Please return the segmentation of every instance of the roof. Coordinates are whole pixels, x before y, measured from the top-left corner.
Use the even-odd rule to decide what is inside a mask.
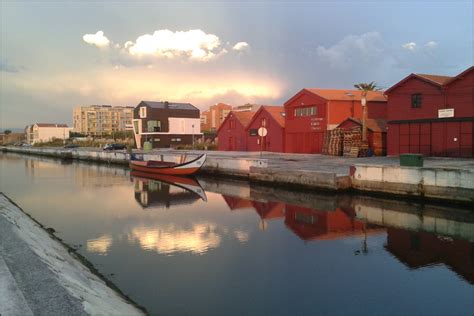
[[[256,112],[250,111],[232,111],[229,113],[233,113],[237,120],[239,120],[241,124],[245,127],[249,124]]]
[[[264,109],[272,115],[272,116],[281,127],[285,127],[285,119],[284,112],[285,114],[284,107],[280,106],[263,106]],[[283,116],[282,114],[283,112]]]
[[[329,101],[333,100],[342,101],[360,101],[362,97],[362,90],[340,89],[329,89],[309,88],[304,89],[325,99]],[[368,91],[366,97],[367,101],[376,102],[385,102],[387,101],[382,91]]]
[[[382,119],[366,119],[366,125],[369,130],[376,132],[387,132],[387,121]],[[350,117],[345,120],[349,120],[354,122],[362,126],[362,121],[359,119],[351,117]],[[342,124],[344,121],[340,123]]]
[[[67,124],[63,124],[47,123],[37,123],[33,125],[37,125],[39,127],[68,127],[68,125]]]
[[[385,94],[389,93],[397,87],[410,79],[415,78],[422,80],[435,86],[440,88],[452,82],[461,77],[470,71],[474,70],[474,66],[472,66],[454,77],[450,76],[435,75],[429,74],[416,74],[412,73],[385,91]]]
[[[428,74],[415,74],[415,76],[417,76],[433,82],[439,85],[443,85],[450,81],[453,77],[449,76],[432,75]]]
[[[152,108],[162,109],[166,109],[166,108],[170,109],[189,110],[198,110],[196,107],[189,103],[179,103],[164,101],[157,102],[155,101],[143,101],[137,106],[139,106],[143,103]]]

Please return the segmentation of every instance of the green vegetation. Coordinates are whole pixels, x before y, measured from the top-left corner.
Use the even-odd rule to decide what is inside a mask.
[[[196,150],[217,150],[217,144],[195,143],[194,148]],[[194,146],[190,145],[178,145],[174,148],[176,149],[183,150],[192,150]]]

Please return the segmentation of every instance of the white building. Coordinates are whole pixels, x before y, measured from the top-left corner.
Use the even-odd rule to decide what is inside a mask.
[[[32,144],[51,141],[55,139],[60,139],[64,140],[69,138],[69,134],[72,129],[65,124],[38,123],[34,124],[26,127],[25,131],[26,137],[26,143]]]

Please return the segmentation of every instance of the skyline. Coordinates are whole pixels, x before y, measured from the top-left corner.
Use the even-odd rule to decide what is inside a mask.
[[[237,105],[247,103],[281,105],[303,88],[353,89],[354,83],[375,81],[383,88],[388,88],[411,73],[426,73],[453,76],[473,65],[473,5],[470,1],[401,3],[397,2],[338,2],[332,3],[209,2],[147,3],[108,3],[1,2],[1,69],[0,128],[19,128],[36,122],[67,123],[71,126],[73,106],[103,103],[120,106],[135,106],[142,100],[189,102],[204,110],[214,103],[222,102]]]

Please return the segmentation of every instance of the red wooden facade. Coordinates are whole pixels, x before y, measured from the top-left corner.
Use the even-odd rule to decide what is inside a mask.
[[[473,145],[474,113],[474,66],[455,77],[411,74],[385,92],[388,97],[388,155],[396,155],[404,153],[419,153],[430,156],[473,157],[474,153]],[[448,117],[442,117],[444,113]]]
[[[285,119],[284,108],[281,106],[261,106],[259,110],[255,114],[246,129],[247,131],[247,151],[255,151],[284,152],[285,130]],[[260,137],[257,132],[260,127],[265,127],[267,130],[267,135],[264,137]]]
[[[246,128],[255,113],[256,112],[246,111],[239,112],[237,111],[231,111],[227,116],[217,131],[218,143],[218,150],[227,151],[247,151],[247,132]]]
[[[298,153],[320,153],[322,150],[324,135],[326,131],[334,128],[344,120],[349,117],[362,118],[361,91],[355,90],[303,89],[285,103],[285,152]],[[367,117],[377,119],[385,119],[387,112],[386,106],[387,102],[382,92],[369,92],[367,96]]]
[[[386,155],[387,149],[387,132],[386,121],[381,119],[366,119],[367,135],[368,147],[372,149],[375,155],[380,156]],[[338,128],[346,129],[350,129],[356,127],[362,128],[362,124],[361,120],[352,118],[348,118],[338,125]]]

